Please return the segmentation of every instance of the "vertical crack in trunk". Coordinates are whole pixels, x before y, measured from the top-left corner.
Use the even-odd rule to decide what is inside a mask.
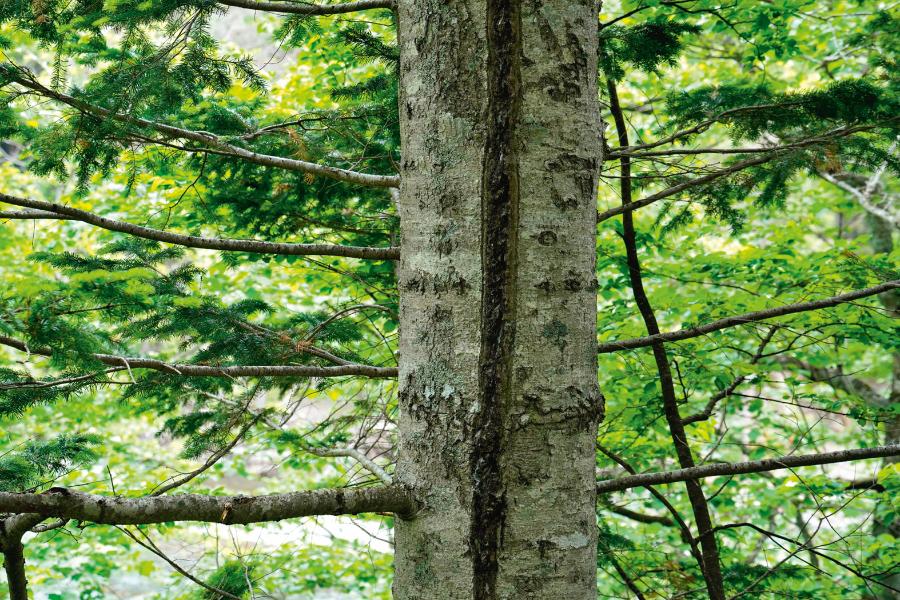
[[[491,600],[495,598],[498,569],[498,554],[501,547],[506,510],[502,466],[505,415],[512,390],[512,357],[515,332],[515,313],[519,188],[519,170],[515,132],[521,108],[521,60],[520,0],[488,0],[486,16],[488,103],[485,119],[487,131],[482,178],[482,266],[483,274],[478,409],[475,416],[471,470],[473,500],[470,535],[470,551],[473,567],[473,600]]]

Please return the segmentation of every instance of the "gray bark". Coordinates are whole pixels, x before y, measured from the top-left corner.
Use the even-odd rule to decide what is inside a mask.
[[[327,489],[260,496],[216,496],[189,494],[137,497],[132,498],[86,494],[63,488],[54,488],[43,494],[31,494],[0,492],[0,513],[31,513],[49,517],[78,520],[101,524],[136,525],[180,521],[213,522],[227,524],[243,524],[274,521],[313,515],[345,515],[372,512],[387,512],[410,516],[415,510],[415,504],[408,491],[395,487],[374,487],[353,489]]]
[[[362,0],[332,5],[322,4],[318,5],[304,2],[291,3],[283,0],[274,2],[270,1],[250,0],[218,0],[219,4],[232,7],[261,11],[314,16],[315,15],[330,15],[356,12],[365,10],[382,9],[389,9],[394,7],[393,0]]]
[[[877,216],[869,214],[866,219],[872,235],[872,248],[876,254],[890,254],[894,248],[892,223]],[[893,362],[891,386],[887,398],[887,407],[893,407],[900,403],[900,352],[893,353]],[[881,581],[893,589],[885,588],[879,590],[879,600],[900,600],[900,594],[893,590],[900,589],[900,568],[896,569]],[[893,318],[900,317],[900,290],[895,289],[883,293],[880,297],[882,304]],[[885,422],[883,439],[885,444],[900,444],[900,416],[895,416]],[[895,519],[890,525],[879,518],[874,520],[873,535],[888,534],[900,540],[900,523]],[[885,467],[900,462],[899,456],[885,458]],[[894,510],[887,499],[887,506],[881,505],[879,509],[889,511]]]
[[[401,230],[400,449],[396,480],[412,489],[423,506],[414,519],[397,523],[394,594],[396,599],[596,599],[595,440],[603,405],[597,385],[595,248],[597,168],[600,152],[596,59],[597,7],[593,0],[403,0],[399,3],[404,154],[400,198]]]
[[[10,600],[28,600],[27,581],[25,570],[25,564],[24,547],[22,543],[22,537],[30,529],[42,521],[43,517],[32,514],[24,514],[10,517],[0,521],[0,549],[3,555],[3,564],[6,575],[9,596]]]
[[[896,459],[900,454],[900,444],[895,444],[870,448],[863,448],[808,455],[796,455],[748,462],[711,464],[669,471],[638,474],[599,482],[597,488],[601,494],[633,488],[695,480],[709,477],[767,472],[782,469],[822,465],[876,458]]]
[[[242,239],[214,238],[179,234],[106,218],[96,214],[59,204],[18,197],[0,193],[0,202],[28,208],[35,209],[31,214],[25,213],[25,218],[42,218],[45,214],[55,215],[57,219],[65,219],[81,221],[107,230],[125,233],[135,237],[188,247],[252,253],[297,256],[337,256],[353,258],[380,260],[391,260],[399,258],[399,251],[395,248],[360,247],[329,244],[313,244],[281,243]]]

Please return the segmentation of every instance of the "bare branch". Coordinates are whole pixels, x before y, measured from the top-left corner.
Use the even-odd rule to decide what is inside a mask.
[[[395,5],[394,0],[360,0],[338,4],[326,5],[313,4],[304,2],[274,1],[244,0],[218,0],[218,3],[227,6],[261,11],[314,16],[322,16],[340,14],[376,9],[394,9]]]
[[[399,177],[368,174],[306,161],[262,154],[228,143],[216,135],[206,132],[189,130],[132,116],[120,114],[48,88],[32,78],[21,76],[10,77],[14,82],[43,96],[54,99],[85,113],[152,130],[177,138],[190,140],[212,148],[224,154],[262,165],[307,173],[355,184],[373,187],[399,187]]]
[[[768,104],[740,107],[724,111],[710,118],[695,125],[676,132],[666,137],[654,142],[632,146],[625,145],[612,149],[613,152],[632,152],[638,150],[646,150],[668,144],[681,138],[703,132],[712,125],[734,115],[759,110],[766,110],[776,108],[783,105]]]
[[[662,342],[674,342],[701,336],[727,328],[743,324],[760,321],[787,315],[827,308],[885,292],[894,289],[900,288],[900,280],[893,280],[879,285],[816,301],[784,305],[779,307],[723,318],[698,327],[664,333],[600,344],[597,351],[602,354],[650,346]]]
[[[386,485],[390,485],[393,483],[392,478],[385,470],[359,450],[351,447],[339,448],[320,448],[305,446],[303,450],[317,456],[324,457],[347,457],[352,458],[358,462],[367,470],[375,476]]]
[[[178,234],[106,218],[97,214],[58,204],[18,197],[0,193],[0,202],[33,209],[39,212],[23,214],[41,215],[54,214],[73,220],[84,222],[104,229],[128,234],[133,236],[187,247],[229,251],[296,256],[338,256],[352,258],[383,260],[399,259],[399,248],[358,247],[329,244],[309,244],[281,243],[252,240],[213,238]],[[44,216],[29,218],[49,218]]]
[[[180,477],[172,478],[165,483],[160,485],[151,492],[150,496],[160,496],[168,492],[189,482],[212,467],[235,447],[258,421],[262,415],[258,415],[249,421],[227,445],[211,454],[209,458],[199,468],[184,474]]]
[[[783,151],[811,146],[829,142],[835,137],[843,137],[855,133],[872,130],[875,126],[855,126],[837,129],[824,134],[803,139],[776,146],[767,146],[727,148],[672,148],[664,150],[651,151],[627,150],[618,151],[614,150],[605,157],[606,160],[612,160],[624,156],[628,156],[634,159],[678,155],[729,154],[751,154]]]
[[[838,388],[850,394],[856,395],[864,400],[870,405],[876,407],[885,407],[889,405],[889,399],[867,383],[855,377],[845,374],[841,368],[834,367],[830,368],[824,367],[817,367],[807,362],[788,356],[778,356],[775,360],[784,365],[798,367],[806,371],[809,379],[813,381],[827,383],[834,388]]]
[[[699,185],[703,185],[751,167],[770,162],[782,156],[787,152],[808,146],[820,144],[824,142],[870,129],[870,126],[855,126],[835,130],[825,135],[800,141],[794,144],[790,144],[781,149],[773,148],[771,153],[766,154],[738,162],[729,166],[678,184],[644,198],[608,210],[598,214],[598,223],[623,213],[636,210],[658,201],[672,196]],[[624,148],[616,154],[620,159],[632,157],[629,153],[635,148]],[[654,147],[661,144],[652,144],[644,147]],[[646,153],[642,156],[651,156],[652,154]]]
[[[894,214],[887,208],[879,207],[872,202],[872,198],[879,186],[880,181],[888,166],[888,161],[883,161],[866,182],[861,190],[843,181],[828,173],[819,171],[819,175],[826,180],[851,194],[867,212],[886,222],[895,228],[900,228],[900,215]],[[897,148],[899,139],[895,139],[888,150],[888,155],[893,155]]]
[[[684,425],[703,421],[709,419],[719,402],[732,395],[735,391],[748,377],[744,375],[740,375],[733,380],[732,383],[711,397],[701,412],[685,417],[682,421]],[[755,365],[762,357],[766,347],[771,341],[780,326],[774,325],[769,330],[760,342],[755,353],[750,361],[750,365]]]
[[[0,220],[68,220],[68,217],[55,213],[43,211],[0,211]]]
[[[766,163],[775,159],[779,155],[773,154],[761,156],[736,163],[730,166],[670,187],[666,189],[646,197],[608,210],[598,214],[598,223],[602,222],[620,214],[633,211],[696,186],[708,183],[750,167]]]
[[[747,462],[712,464],[689,468],[663,472],[646,473],[598,482],[597,491],[602,494],[638,487],[674,483],[711,477],[765,472],[782,469],[809,466],[814,466],[868,459],[900,456],[900,443],[892,445],[815,454],[790,456]]]
[[[194,576],[158,548],[158,547],[146,533],[139,529],[138,532],[143,536],[144,540],[137,537],[134,533],[123,527],[116,527],[122,532],[136,543],[163,560],[173,568],[176,572],[203,588],[215,594],[217,598],[229,598],[232,600],[243,600],[239,597],[227,591],[215,587],[208,584]]]
[[[277,521],[305,516],[326,515],[349,515],[365,513],[394,513],[400,516],[410,516],[416,509],[414,500],[408,491],[399,487],[373,487],[350,489],[326,489],[259,496],[214,496],[191,494],[129,498],[87,494],[63,488],[54,488],[42,494],[0,492],[0,512],[25,513],[111,525],[134,525],[182,521],[212,522],[230,525]]]
[[[353,363],[345,365],[325,366],[292,365],[222,366],[170,363],[154,359],[101,354],[93,354],[94,358],[104,364],[115,366],[129,365],[131,369],[147,369],[175,374],[182,376],[229,377],[325,377],[358,376],[373,378],[397,378],[398,369],[394,367],[378,367]],[[0,344],[33,354],[49,356],[50,352],[44,349],[29,349],[23,342],[4,336],[0,336]]]
[[[724,581],[722,575],[717,542],[712,530],[712,522],[708,502],[700,485],[695,481],[686,479],[685,484],[698,531],[702,562],[701,566],[707,591],[711,600],[725,600]],[[663,342],[654,342],[653,352],[661,387],[663,411],[679,464],[683,468],[691,468],[695,465],[692,451],[686,435],[679,410],[670,364]],[[654,336],[660,333],[655,313],[644,288],[632,212],[624,212],[622,237],[625,247],[629,277],[634,298],[649,335]],[[626,123],[621,108],[615,82],[607,78],[607,89],[620,146],[629,146]],[[631,159],[622,155],[620,162],[622,179],[620,184],[622,207],[632,205]]]
[[[640,523],[647,524],[660,524],[670,526],[674,526],[675,522],[667,516],[663,515],[656,515],[637,512],[621,506],[613,505],[609,507],[610,512]]]
[[[900,589],[895,588],[877,579],[866,575],[857,569],[843,562],[836,559],[829,554],[819,551],[805,543],[801,543],[796,540],[762,528],[757,525],[750,523],[734,523],[718,527],[717,530],[722,530],[743,527],[752,529],[768,537],[773,540],[779,539],[799,546],[799,550],[805,550],[827,560],[852,573],[863,580],[876,584],[894,592],[900,593]]]

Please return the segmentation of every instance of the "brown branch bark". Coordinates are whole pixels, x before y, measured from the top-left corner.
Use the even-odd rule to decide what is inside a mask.
[[[315,16],[325,16],[376,9],[394,9],[394,0],[360,0],[338,4],[315,4],[303,2],[246,0],[218,0],[218,4],[234,7],[269,12]]]
[[[900,280],[893,280],[879,285],[820,300],[786,305],[769,309],[723,318],[701,326],[664,333],[656,333],[643,337],[599,344],[598,351],[600,354],[651,346],[658,343],[679,341],[701,336],[727,328],[748,323],[766,320],[782,316],[832,307],[837,305],[880,294],[886,291],[900,288]]]
[[[674,526],[675,522],[670,517],[663,515],[655,515],[637,512],[627,508],[613,505],[609,507],[610,512],[640,523],[647,524],[660,524],[668,526]]]
[[[733,380],[727,387],[721,390],[710,398],[702,411],[683,418],[681,422],[685,425],[703,421],[709,419],[719,402],[732,395],[738,387],[747,379],[747,375],[740,375]],[[779,327],[778,325],[773,325],[760,342],[755,353],[750,361],[750,365],[755,365],[762,357],[768,344],[770,343]]]
[[[900,456],[900,444],[815,454],[790,456],[746,462],[713,464],[662,472],[646,473],[598,482],[598,493],[603,494],[638,487],[675,483],[712,477],[766,472],[781,469],[831,464],[859,460]]]
[[[326,377],[359,376],[374,378],[396,378],[398,371],[396,367],[378,367],[353,363],[345,365],[327,366],[317,366],[295,365],[220,366],[170,363],[154,359],[101,354],[96,354],[92,356],[103,364],[130,369],[147,369],[184,376],[227,377]],[[30,349],[24,342],[4,336],[0,336],[0,344],[33,354],[49,356],[53,353],[45,349]]]
[[[725,591],[717,543],[713,529],[708,503],[701,487],[696,481],[686,479],[685,484],[697,527],[702,559],[702,568],[707,591],[711,600],[725,600]],[[664,414],[679,463],[682,468],[694,468],[694,458],[687,438],[679,411],[671,369],[663,341],[655,341],[652,347],[661,387]],[[659,328],[652,306],[644,290],[631,210],[623,212],[623,237],[630,280],[635,300],[648,332],[651,336],[659,334]],[[607,84],[611,109],[615,122],[620,146],[628,147],[627,126],[620,106],[615,83],[608,79]],[[622,156],[620,160],[622,206],[626,208],[632,204],[631,165],[629,156]]]
[[[0,193],[0,202],[41,211],[40,216],[31,218],[45,218],[45,214],[56,214],[67,219],[80,221],[107,230],[124,233],[137,237],[186,247],[265,254],[296,256],[336,256],[352,258],[383,260],[399,259],[399,249],[345,246],[332,244],[312,244],[280,243],[251,240],[214,238],[179,234],[145,227],[130,223],[109,219],[93,213],[58,204],[18,197]]]
[[[416,511],[416,504],[409,492],[402,487],[373,487],[349,489],[327,489],[260,496],[214,496],[191,494],[163,496],[127,497],[92,495],[61,488],[53,488],[44,494],[14,493],[0,492],[0,512],[25,513],[111,525],[135,525],[182,521],[221,523],[226,525],[277,521],[305,516],[326,515],[350,515],[364,513],[394,513],[402,517],[408,517]]]
[[[695,560],[702,572],[703,568],[703,560],[702,555],[695,539],[689,527],[678,511],[668,498],[661,492],[651,485],[644,488],[667,509],[672,516],[674,525],[678,528],[682,541],[688,545],[692,556]],[[622,457],[612,452],[601,445],[598,444],[598,450],[612,460],[618,464],[632,476],[637,475],[637,471]]]

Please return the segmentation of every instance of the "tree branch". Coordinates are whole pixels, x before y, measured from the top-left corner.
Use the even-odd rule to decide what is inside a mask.
[[[844,137],[862,131],[869,130],[871,126],[856,126],[842,128],[821,136],[786,145],[781,149],[773,148],[771,153],[738,162],[730,166],[681,183],[641,199],[608,210],[598,214],[598,223],[623,213],[635,210],[699,185],[703,185],[751,167],[766,163],[778,158],[788,151],[812,145],[821,144],[835,138]],[[614,153],[621,159],[630,158],[634,148],[624,148]],[[641,156],[652,156],[652,153],[645,153]],[[654,147],[659,144],[653,144],[645,147]]]
[[[43,211],[0,211],[0,220],[68,220],[68,217],[55,213]]]
[[[54,213],[108,230],[124,233],[137,237],[188,247],[228,251],[296,256],[338,256],[352,258],[387,260],[399,259],[399,250],[395,248],[358,247],[329,244],[310,244],[280,243],[250,240],[213,238],[178,234],[109,219],[96,214],[63,205],[18,197],[0,193],[0,202],[37,210],[46,213]]]
[[[0,550],[2,550],[10,600],[28,600],[27,583],[25,568],[24,547],[21,540],[25,533],[45,518],[35,514],[18,514],[0,521]]]
[[[321,5],[302,2],[243,0],[218,0],[219,4],[228,6],[268,12],[273,12],[314,16],[323,16],[377,9],[394,9],[395,5],[394,0],[360,0],[338,4],[328,5]]]
[[[792,314],[832,307],[859,299],[879,294],[894,289],[900,288],[900,280],[893,280],[879,285],[816,301],[784,305],[779,307],[723,318],[701,326],[671,332],[654,334],[639,338],[633,338],[615,342],[600,344],[597,349],[600,354],[651,346],[660,342],[674,342],[701,336],[730,327]]]
[[[788,468],[822,465],[877,458],[900,456],[900,443],[892,445],[815,454],[790,456],[746,462],[712,464],[689,468],[662,472],[646,473],[598,482],[597,490],[600,495],[632,488],[674,483],[711,477],[765,472]]]
[[[673,148],[665,150],[651,151],[625,150],[619,151],[613,150],[606,156],[605,160],[612,160],[626,155],[633,159],[677,155],[728,154],[751,154],[783,151],[811,146],[829,142],[836,137],[844,137],[851,134],[874,129],[874,126],[866,125],[861,125],[832,130],[821,135],[815,136],[776,146],[763,146],[738,148]]]
[[[233,600],[241,600],[243,599],[227,591],[217,588],[206,583],[200,579],[194,576],[175,561],[159,549],[157,545],[152,541],[147,534],[138,528],[138,532],[143,536],[146,542],[127,529],[123,527],[116,528],[136,543],[163,560],[173,568],[176,572],[203,588],[215,594],[213,597],[219,600],[226,598]]]
[[[602,222],[620,214],[633,211],[658,201],[677,194],[690,188],[708,183],[750,167],[766,163],[775,159],[779,155],[774,154],[761,156],[736,163],[726,168],[678,184],[646,197],[608,210],[598,214],[598,223]],[[624,159],[628,156],[623,154],[620,158]]]
[[[710,418],[718,403],[733,394],[737,388],[748,378],[744,375],[740,375],[733,380],[731,384],[718,392],[710,398],[702,411],[683,418],[681,422],[685,425],[706,420]],[[766,347],[771,341],[779,327],[774,324],[769,330],[760,342],[755,353],[750,361],[750,365],[755,365],[762,357]]]
[[[377,367],[352,363],[347,365],[325,366],[289,365],[221,366],[169,363],[154,359],[101,354],[93,354],[94,358],[104,364],[115,366],[126,366],[130,369],[146,369],[170,373],[183,376],[230,377],[323,377],[362,376],[372,378],[397,378],[398,369],[394,367]],[[53,353],[45,349],[29,349],[27,345],[18,340],[0,335],[0,344],[28,353],[49,356]]]
[[[686,480],[685,485],[697,526],[701,552],[704,580],[710,600],[725,600],[724,582],[722,574],[717,543],[713,530],[708,502],[700,485],[692,480]],[[679,464],[683,468],[694,468],[694,458],[687,438],[679,411],[670,364],[663,342],[655,341],[652,346],[655,363],[659,377],[662,399],[662,407]],[[626,252],[626,259],[632,291],[639,311],[648,333],[652,336],[659,334],[658,323],[652,306],[644,289],[632,212],[626,211],[623,216],[623,230],[622,237]],[[607,86],[612,114],[614,118],[620,146],[629,146],[627,129],[614,81],[607,78]],[[623,155],[620,159],[621,171],[621,188],[622,207],[633,205],[632,198],[631,163],[629,157]]]
[[[56,100],[85,113],[157,131],[167,135],[200,143],[237,158],[241,158],[257,164],[312,174],[350,183],[373,187],[399,187],[399,177],[368,174],[306,161],[262,154],[233,145],[210,133],[185,129],[140,118],[116,113],[108,109],[96,106],[66,94],[48,88],[34,79],[10,73],[10,80],[43,96]]]
[[[874,407],[887,407],[889,403],[889,398],[881,394],[874,388],[864,381],[846,374],[839,368],[817,367],[807,362],[788,356],[778,356],[775,360],[783,365],[798,367],[808,372],[807,376],[811,381],[827,383],[833,388],[837,388],[863,399],[870,405]]]
[[[863,580],[876,584],[894,592],[900,594],[900,589],[895,588],[875,578],[866,575],[857,569],[843,562],[836,559],[830,555],[812,548],[806,543],[802,543],[788,537],[769,531],[751,523],[734,523],[718,527],[717,530],[722,530],[743,527],[752,529],[772,539],[779,539],[799,546],[799,550],[805,550],[829,561],[852,573]]]
[[[675,522],[670,517],[663,515],[656,515],[637,512],[621,506],[611,505],[609,508],[610,512],[640,523],[647,524],[660,524],[670,526],[675,526]]]
[[[0,492],[0,512],[25,513],[111,525],[135,525],[185,521],[219,523],[228,525],[278,521],[305,516],[328,515],[350,515],[364,513],[394,513],[402,517],[410,517],[416,510],[415,501],[408,491],[400,487],[372,487],[349,489],[326,489],[259,496],[214,496],[191,494],[130,498],[87,494],[63,488],[53,488],[42,494]]]

